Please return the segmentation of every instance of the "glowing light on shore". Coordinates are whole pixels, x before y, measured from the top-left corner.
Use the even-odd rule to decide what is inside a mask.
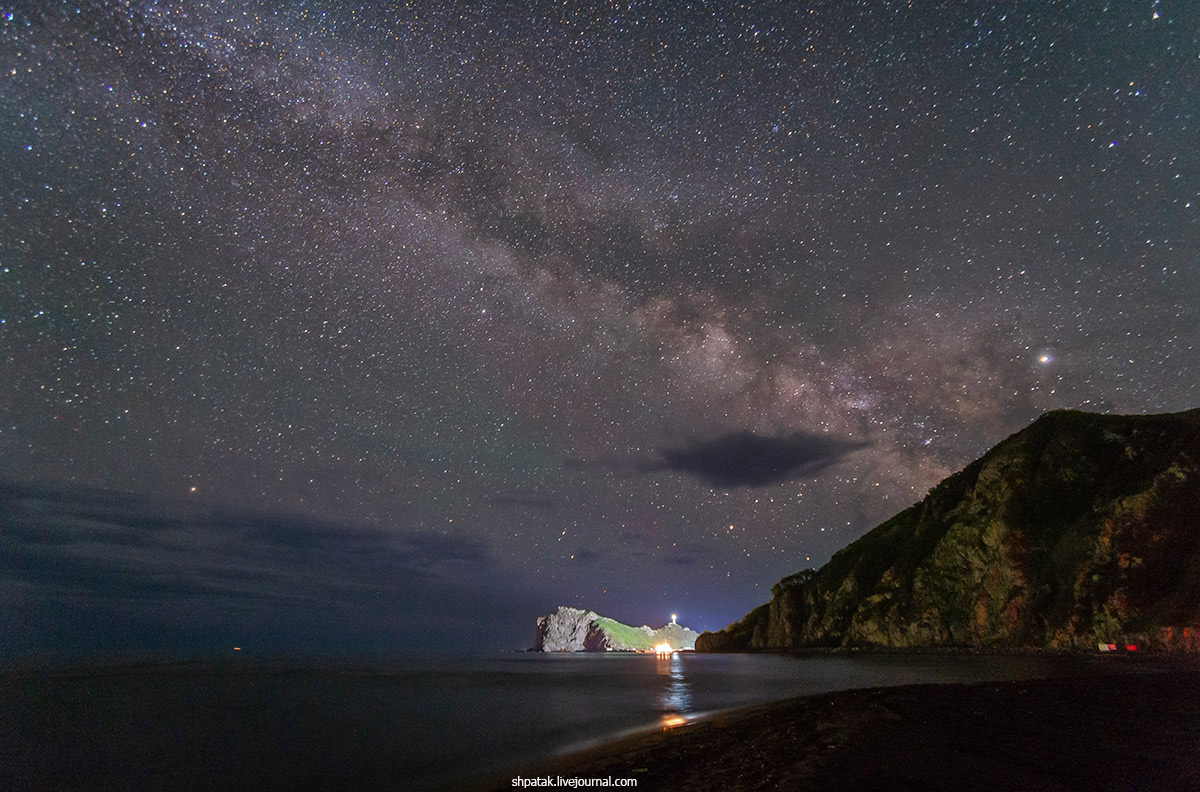
[[[657,644],[654,648],[655,653],[659,655],[667,655],[671,654],[675,651],[668,642]]]
[[[687,724],[687,719],[679,715],[672,714],[670,715],[663,715],[661,719],[661,723],[664,730],[666,730]]]

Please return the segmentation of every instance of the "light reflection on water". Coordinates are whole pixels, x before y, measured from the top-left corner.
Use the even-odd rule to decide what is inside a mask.
[[[1070,657],[999,655],[820,655],[801,657],[770,655],[636,654],[604,653],[597,654],[517,655],[465,665],[460,680],[442,691],[456,701],[439,711],[449,719],[445,723],[424,722],[431,732],[445,731],[464,738],[461,716],[465,708],[473,712],[475,746],[460,743],[461,756],[447,757],[447,740],[437,742],[441,765],[473,762],[477,768],[492,759],[503,767],[583,748],[645,728],[673,729],[711,712],[770,700],[861,687],[936,682],[968,682],[997,679],[1015,679],[1088,673],[1088,662]],[[437,677],[445,679],[446,668]]]
[[[689,682],[685,680],[683,662],[678,652],[667,655],[659,655],[657,659],[657,674],[664,682],[659,707],[661,713],[660,720],[664,730],[685,724],[693,711],[693,699]]]

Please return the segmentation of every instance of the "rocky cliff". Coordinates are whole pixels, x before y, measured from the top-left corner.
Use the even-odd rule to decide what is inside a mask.
[[[925,499],[891,518],[839,552],[824,567],[787,577],[772,588],[773,599],[722,631],[700,635],[697,651],[737,651],[827,646],[1096,648],[1097,643],[1132,643],[1155,648],[1200,650],[1200,409],[1182,413],[1147,416],[1109,416],[1072,411],[1050,412],[929,492]]]
[[[669,643],[673,649],[692,649],[698,634],[694,630],[672,623],[656,629],[647,626],[633,627],[592,612],[560,605],[554,613],[538,618],[534,650],[546,652],[611,651],[652,651],[658,644]]]

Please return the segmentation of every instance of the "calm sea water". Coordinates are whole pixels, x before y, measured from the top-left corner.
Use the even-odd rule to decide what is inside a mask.
[[[1096,664],[1080,657],[933,655],[826,655],[798,657],[752,655],[512,654],[494,657],[431,661],[395,661],[365,669],[306,666],[182,664],[64,672],[11,672],[0,676],[0,788],[161,789],[369,789],[428,790],[452,788],[474,778],[608,740],[624,734],[751,703],[853,688],[931,682],[965,682],[1091,673]]]

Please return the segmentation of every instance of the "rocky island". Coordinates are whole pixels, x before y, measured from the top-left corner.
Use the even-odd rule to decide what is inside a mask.
[[[559,605],[554,613],[538,618],[536,635],[533,651],[548,652],[588,652],[613,651],[650,652],[662,644],[669,644],[672,650],[692,649],[698,633],[673,621],[657,629],[647,626],[633,627],[589,611]]]
[[[1200,651],[1200,409],[1175,414],[1123,416],[1070,411],[1051,411],[933,488],[925,499],[889,519],[841,551],[819,570],[806,570],[781,580],[772,590],[773,599],[719,632],[701,634],[696,651],[786,650],[807,647],[946,647],[1084,649],[1132,647]]]

